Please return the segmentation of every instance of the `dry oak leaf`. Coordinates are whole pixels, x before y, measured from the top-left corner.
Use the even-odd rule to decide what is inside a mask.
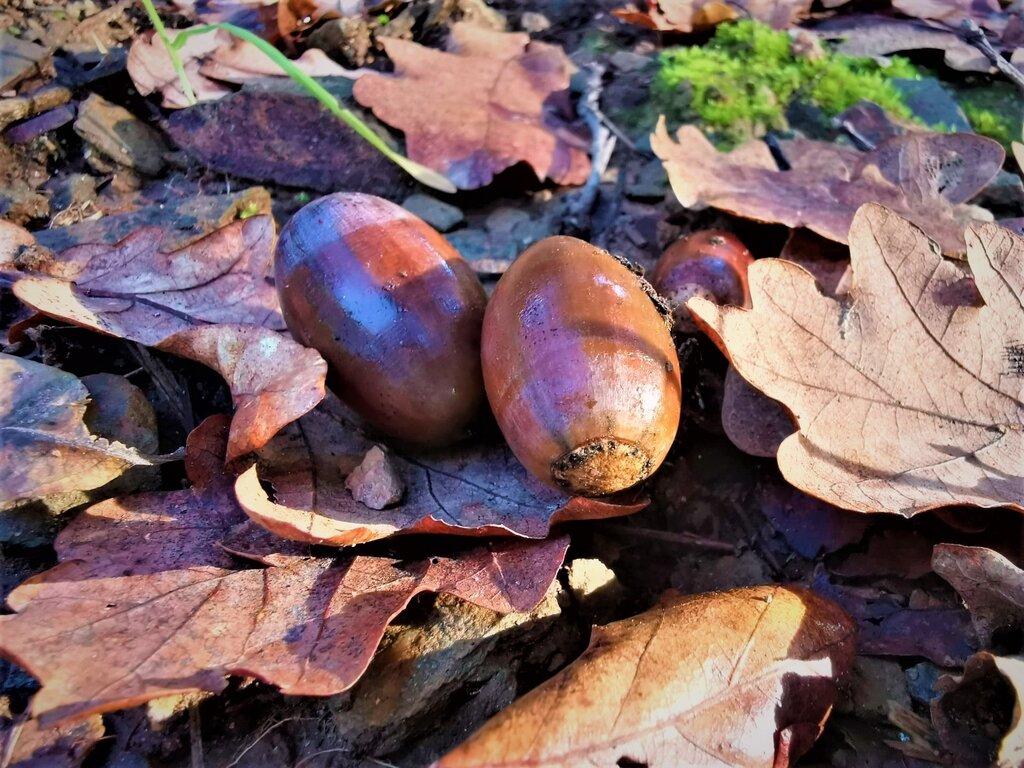
[[[1011,628],[1017,630],[1024,628],[1024,572],[1007,558],[991,549],[953,544],[938,544],[933,549],[931,563],[933,570],[945,579],[959,593],[971,614],[973,624],[983,647],[991,647],[993,633],[1000,628]]]
[[[544,538],[555,523],[579,519],[596,519],[630,514],[646,507],[647,500],[617,502],[563,495],[532,479],[505,445],[466,444],[419,455],[392,451],[390,457],[407,490],[400,505],[377,511],[355,500],[344,482],[375,443],[363,435],[353,415],[331,395],[320,406],[287,427],[257,454],[258,463],[243,473],[236,482],[236,498],[254,522],[285,538],[310,543],[347,546],[403,533],[441,533],[477,536],[490,535]],[[265,490],[265,484],[274,487],[273,499]]]
[[[31,259],[18,265],[24,275],[12,287],[17,298],[37,311],[77,325],[193,359],[214,369],[228,381],[236,408],[227,458],[231,460],[259,448],[284,426],[315,406],[325,395],[326,365],[318,353],[277,332],[284,328],[274,287],[268,281],[274,237],[274,225],[269,217],[259,216],[232,223],[176,251],[161,251],[161,230],[151,227],[140,229],[114,245],[78,245],[51,259]]]
[[[0,505],[19,499],[38,498],[57,493],[97,488],[116,478],[133,466],[154,464],[157,460],[143,455],[131,447],[92,435],[83,421],[90,392],[76,376],[53,367],[0,353]]]
[[[223,30],[194,36],[186,40],[179,52],[188,79],[198,102],[216,100],[234,91],[225,83],[238,84],[263,77],[286,77],[285,73],[254,45],[239,39]],[[130,48],[127,63],[128,74],[139,93],[143,95],[160,92],[163,106],[174,110],[191,106],[182,89],[180,80],[161,40],[153,32],[138,36]],[[293,62],[299,69],[314,77],[336,76],[353,77],[352,73],[334,62],[322,50],[310,49]],[[169,30],[168,35],[173,41],[184,30]]]
[[[1020,360],[1024,322],[1024,240],[993,223],[968,231],[968,262],[984,305],[962,303],[969,277],[958,263],[945,260],[924,233],[896,214],[878,205],[866,205],[857,212],[850,233],[853,285],[840,300],[823,295],[811,275],[792,263],[774,259],[760,260],[748,271],[754,309],[747,311],[693,299],[687,303],[697,321],[750,383],[785,406],[795,417],[801,430],[784,441],[776,457],[788,482],[836,506],[864,512],[888,512],[909,515],[946,505],[1011,506],[1024,511],[1024,376]]]
[[[647,0],[646,9],[628,8],[613,10],[612,14],[624,21],[660,31],[688,33],[702,31],[723,22],[743,18],[751,18],[771,26],[776,29],[786,29],[808,14],[812,4],[810,0]]]
[[[801,588],[766,586],[690,596],[671,595],[645,614],[595,629],[588,650],[570,666],[495,716],[467,741],[436,763],[439,768],[469,768],[473,766],[609,766],[642,764],[652,768],[695,766],[743,768],[782,768],[794,762],[817,739],[835,699],[835,679],[851,669],[856,651],[853,624],[839,607],[827,600]]]
[[[135,705],[168,694],[200,690],[223,691],[228,674],[254,677],[295,695],[334,695],[353,685],[368,665],[388,623],[421,591],[445,592],[498,612],[529,611],[542,599],[562,563],[569,540],[565,537],[536,542],[507,542],[413,562],[371,556],[311,557],[263,552],[256,559],[281,565],[258,567],[237,560],[218,544],[246,519],[232,497],[230,478],[223,473],[224,417],[211,417],[190,435],[187,451],[189,475],[196,484],[191,490],[136,495],[94,505],[68,525],[55,542],[60,564],[18,586],[7,599],[14,615],[0,617],[0,654],[37,676],[43,685],[32,701],[31,712],[43,725]]]
[[[992,215],[983,209],[965,204],[997,176],[1006,154],[997,142],[971,134],[939,134],[918,132],[889,138],[868,154],[824,142],[800,139],[782,144],[793,168],[780,172],[766,144],[755,140],[730,153],[719,153],[695,126],[682,126],[673,142],[662,118],[651,138],[653,151],[662,159],[677,198],[686,208],[715,207],[746,218],[793,227],[806,227],[827,238],[847,244],[850,225],[857,209],[864,203],[879,203],[911,220],[938,242],[946,254],[964,253],[963,227],[975,219],[991,221]]]
[[[395,75],[366,73],[355,82],[354,97],[384,122],[405,132],[407,156],[442,173],[460,189],[473,189],[487,185],[497,173],[521,161],[529,163],[539,179],[549,178],[559,184],[583,184],[589,173],[587,142],[574,135],[556,113],[568,113],[568,92],[572,63],[560,47],[530,40],[527,34],[496,32],[462,22],[452,27],[448,53],[391,37],[381,41],[395,66]]]

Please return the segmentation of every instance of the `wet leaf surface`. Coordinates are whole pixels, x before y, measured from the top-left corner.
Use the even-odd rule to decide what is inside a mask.
[[[1024,572],[1007,558],[991,549],[953,544],[939,544],[933,549],[932,562],[933,569],[956,589],[969,609],[977,632],[983,647],[991,647],[994,633],[1000,629],[1020,631],[1024,628]]]
[[[1017,341],[1022,321],[1024,242],[995,224],[971,230],[968,260],[985,305],[963,305],[965,271],[938,255],[924,234],[897,215],[875,205],[860,210],[851,229],[853,287],[841,301],[822,296],[808,273],[783,260],[758,261],[749,272],[754,309],[721,308],[696,298],[687,305],[745,378],[794,413],[801,430],[782,444],[777,457],[784,476],[794,485],[837,506],[865,512],[886,511],[910,516],[926,509],[958,504],[1024,507],[1024,487],[1020,482],[1024,458],[1022,379],[1005,356]]]

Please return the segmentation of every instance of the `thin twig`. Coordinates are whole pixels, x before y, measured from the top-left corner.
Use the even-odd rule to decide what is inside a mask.
[[[238,755],[224,768],[235,768],[246,754],[255,747],[267,736],[273,731],[279,727],[289,722],[295,721],[312,720],[316,718],[292,716],[274,722],[267,726],[256,736],[254,740],[238,753]]]
[[[1014,83],[1024,93],[1024,74],[1012,64],[1004,59],[993,47],[982,30],[975,21],[968,19],[962,22],[960,30],[962,36],[965,41],[976,48],[990,60],[997,70]]]
[[[575,198],[563,223],[566,231],[581,235],[589,234],[590,217],[596,203],[602,177],[615,146],[616,136],[601,123],[599,102],[603,86],[604,68],[597,64],[591,64],[588,68],[585,95],[579,100],[578,109],[591,133],[591,170],[588,179]]]
[[[669,542],[714,551],[726,553],[734,553],[736,549],[735,545],[719,540],[706,538],[693,533],[679,532],[672,532],[633,526],[604,523],[594,526],[599,530],[611,534],[628,536],[652,540]]]
[[[190,753],[190,768],[204,768],[205,764],[203,750],[203,741],[199,708],[198,703],[193,703],[189,708]]]

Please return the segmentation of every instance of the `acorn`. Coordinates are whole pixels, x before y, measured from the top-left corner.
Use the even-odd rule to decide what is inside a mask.
[[[651,281],[657,291],[672,303],[676,330],[682,333],[694,333],[698,330],[685,304],[690,297],[698,296],[722,305],[751,306],[747,274],[749,266],[754,260],[749,251],[735,235],[721,230],[705,230],[691,233],[669,246],[658,260]]]
[[[503,434],[518,459],[535,477],[554,487],[579,495],[600,496],[626,489],[649,477],[663,461],[674,439],[680,418],[680,369],[667,318],[656,302],[650,286],[611,254],[575,238],[559,236],[545,239],[528,248],[501,277],[484,316],[482,347],[484,379],[488,401]]]
[[[337,193],[314,200],[296,213],[281,232],[275,255],[276,284],[285,321],[296,340],[319,351],[329,365],[329,386],[371,425],[394,438],[421,445],[443,445],[464,438],[485,404],[480,361],[480,334],[486,299],[481,283],[457,251],[429,225],[396,204],[368,194]]]

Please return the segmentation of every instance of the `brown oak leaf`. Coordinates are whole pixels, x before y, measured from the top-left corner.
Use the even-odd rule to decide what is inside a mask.
[[[405,132],[408,158],[443,173],[460,189],[474,189],[488,184],[495,174],[519,162],[528,162],[540,180],[549,178],[559,184],[581,184],[588,176],[587,143],[571,133],[556,112],[568,112],[568,89],[572,66],[561,47],[531,40],[526,34],[497,32],[463,22],[453,25],[447,53],[393,37],[381,41],[395,66],[395,75],[366,73],[355,82],[354,97],[386,123]]]
[[[155,464],[155,460],[120,442],[114,442],[92,435],[83,421],[90,392],[76,376],[53,367],[5,354],[0,354],[0,505],[19,499],[34,498],[76,490],[89,490],[104,485],[134,466]]]
[[[908,16],[942,23],[950,27],[956,27],[966,20],[971,20],[993,31],[1001,31],[1006,25],[1007,19],[998,0],[891,0],[894,9]]]
[[[933,569],[956,589],[969,609],[975,629],[983,647],[991,647],[993,634],[999,628],[1011,628],[1017,630],[1024,628],[1024,572],[1004,556],[990,549],[952,544],[938,544],[933,548],[931,564]]]
[[[660,31],[688,33],[702,31],[723,22],[744,18],[751,18],[771,26],[776,29],[786,29],[808,14],[813,0],[647,0],[645,11],[635,7],[613,10],[612,14],[624,21]]]
[[[695,126],[682,126],[673,142],[662,118],[651,138],[653,151],[662,159],[678,200],[688,208],[711,206],[751,219],[794,227],[806,227],[832,240],[847,243],[850,226],[857,208],[868,202],[879,203],[913,221],[939,243],[945,253],[959,254],[964,251],[963,228],[974,219],[992,220],[988,211],[965,204],[990,182],[1000,170],[1006,154],[997,142],[972,134],[938,134],[918,132],[890,138],[868,153],[802,138],[782,145],[793,168],[780,172],[766,145],[755,141],[729,153],[720,153]]]
[[[536,768],[575,765],[598,767],[641,764],[654,768],[684,766],[781,768],[794,762],[818,737],[835,699],[835,679],[851,669],[855,653],[854,628],[849,618],[833,603],[803,589],[768,586],[689,596],[672,595],[644,614],[595,629],[589,649],[569,667],[495,716],[467,741],[435,764],[440,768],[502,765]]]
[[[52,258],[15,260],[23,275],[12,287],[17,298],[37,311],[71,323],[193,359],[211,367],[228,381],[236,407],[228,453],[229,460],[259,448],[282,427],[314,407],[325,394],[326,365],[318,353],[277,332],[284,327],[273,286],[268,282],[274,235],[272,219],[259,216],[230,224],[176,251],[164,252],[159,247],[163,236],[158,228],[142,228],[114,245],[78,245]]]
[[[837,506],[864,512],[889,512],[910,516],[930,508],[958,505],[1024,507],[1024,374],[1019,363],[1024,312],[1024,240],[992,223],[968,231],[968,259],[976,289],[961,265],[943,258],[925,234],[895,213],[877,205],[866,205],[856,214],[850,232],[853,285],[840,300],[823,295],[810,274],[792,263],[773,259],[759,260],[748,271],[754,309],[720,307],[696,298],[687,303],[699,323],[749,382],[784,405],[795,417],[801,430],[783,442],[777,456],[782,473],[790,483]],[[979,292],[984,305],[963,300]]]
[[[212,33],[193,36],[186,40],[179,52],[188,79],[198,102],[218,99],[234,91],[225,83],[238,84],[263,77],[285,77],[286,73],[255,46],[221,29]],[[163,98],[162,107],[178,109],[190,106],[181,86],[180,80],[161,40],[151,32],[140,36],[133,42],[128,55],[127,70],[137,90],[144,96],[159,91]],[[337,76],[353,76],[350,72],[334,62],[320,49],[309,49],[293,62],[300,70],[314,77]],[[172,41],[185,30],[171,30],[168,35]]]
[[[222,691],[230,674],[254,677],[295,695],[333,695],[353,685],[368,665],[388,623],[421,591],[445,592],[498,612],[529,611],[540,601],[558,572],[568,544],[567,538],[479,546],[454,555],[411,562],[376,556],[316,557],[260,555],[270,567],[243,566],[218,544],[246,519],[232,496],[230,479],[223,472],[225,418],[212,416],[188,438],[189,473],[196,485],[192,490],[136,495],[93,505],[62,532],[55,544],[61,564],[22,583],[7,600],[15,614],[0,617],[0,653],[38,677],[43,686],[32,701],[32,713],[43,725],[126,707],[168,694],[199,690]]]
[[[283,537],[303,542],[350,545],[404,533],[443,533],[467,535],[512,535],[536,538],[546,537],[551,525],[568,520],[613,517],[632,513],[646,506],[647,500],[618,502],[566,496],[548,488],[531,477],[504,444],[471,444],[423,454],[393,452],[389,455],[407,490],[400,505],[377,511],[355,500],[345,485],[345,477],[357,467],[374,443],[363,436],[353,417],[335,397],[328,397],[320,406],[285,429],[258,453],[258,463],[242,474],[236,482],[237,500],[255,522]],[[263,484],[274,487],[274,499],[269,496]]]

